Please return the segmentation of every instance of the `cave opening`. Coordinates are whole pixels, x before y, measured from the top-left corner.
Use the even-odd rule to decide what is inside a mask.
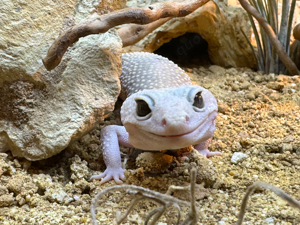
[[[208,43],[200,34],[196,33],[191,33],[187,32],[187,33],[172,39],[168,42],[164,44],[155,51],[153,52],[169,59],[175,63],[181,66],[188,67],[208,66],[213,64],[209,58],[208,49]]]

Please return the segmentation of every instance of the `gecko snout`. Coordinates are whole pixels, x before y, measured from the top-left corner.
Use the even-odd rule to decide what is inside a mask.
[[[163,117],[161,121],[162,126],[165,127],[175,127],[182,126],[188,123],[190,119],[188,115],[184,115],[178,116],[180,115],[174,116],[176,115],[169,117]]]

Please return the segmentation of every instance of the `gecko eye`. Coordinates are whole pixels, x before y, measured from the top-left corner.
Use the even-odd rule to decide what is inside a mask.
[[[202,97],[201,92],[199,92],[195,95],[194,100],[193,106],[199,109],[202,109],[204,106],[204,101]]]
[[[136,110],[136,112],[137,116],[142,117],[147,117],[142,119],[148,119],[151,115],[151,109],[149,107],[148,103],[146,101],[139,99],[137,100],[135,100],[137,105]]]

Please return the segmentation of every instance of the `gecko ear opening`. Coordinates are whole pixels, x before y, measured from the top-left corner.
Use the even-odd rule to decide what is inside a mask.
[[[141,99],[135,99],[136,105],[136,114],[138,118],[138,119],[143,120],[145,120],[151,117],[152,113],[152,112],[148,104],[145,100]]]

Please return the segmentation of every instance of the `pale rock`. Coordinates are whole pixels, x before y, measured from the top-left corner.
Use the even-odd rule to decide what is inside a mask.
[[[53,2],[52,0],[35,0],[31,1],[17,0],[1,0],[0,3],[0,65],[0,85],[1,87],[4,81],[20,80],[35,81],[35,73],[42,65],[42,56],[44,56],[51,43],[58,37],[64,23],[68,23],[68,15],[72,15],[77,1],[75,0],[69,0]]]
[[[85,160],[81,161],[80,157],[77,155],[76,155],[71,159],[72,163],[70,167],[71,171],[73,172],[71,176],[71,178],[74,177],[73,181],[74,180],[77,180],[83,178],[88,179],[89,171],[87,166],[87,162]]]
[[[231,163],[237,164],[238,163],[244,160],[248,157],[247,155],[241,152],[234,152],[231,159]]]
[[[281,150],[283,153],[288,152],[292,152],[293,150],[293,145],[290,143],[283,143],[281,149]]]
[[[96,16],[99,15],[106,14],[110,12],[122,9],[126,7],[126,0],[85,0],[81,1],[77,1],[77,3],[75,7],[76,12],[75,17],[76,24],[84,21],[92,15]]]
[[[78,1],[78,2],[75,7],[76,7],[76,14],[75,19],[76,23],[77,23],[81,22],[85,20],[92,14],[96,13],[97,11],[97,7],[101,1],[102,0],[97,0],[91,1],[85,0],[83,1]]]
[[[0,196],[0,205],[1,209],[3,207],[7,207],[13,205],[14,201],[13,193],[9,193],[11,194],[5,194]]]
[[[275,218],[273,217],[268,217],[270,218],[266,218],[263,222],[267,224],[274,224],[275,220]]]
[[[93,128],[100,121],[113,110],[115,102],[120,91],[120,85],[118,77],[121,72],[121,64],[122,42],[113,28],[105,34],[97,35],[92,35],[82,38],[67,50],[60,65],[50,72],[46,71],[41,60],[46,54],[49,47],[63,30],[74,24],[79,5],[90,1],[80,1],[70,0],[54,2],[50,0],[32,1],[15,0],[17,1],[2,0],[0,4],[0,101],[1,105],[0,112],[0,153],[10,149],[14,155],[27,158],[29,160],[38,160],[50,157],[58,153],[67,147],[69,143],[78,138]],[[87,3],[81,15],[100,10],[93,4]]]
[[[44,191],[45,190],[51,188],[54,184],[52,178],[49,174],[34,174],[33,177],[33,182],[39,189]]]
[[[14,155],[25,157],[30,160],[37,160],[49,157],[58,153],[62,150],[67,147],[71,140],[75,140],[94,127],[94,125],[112,110],[120,89],[118,77],[121,71],[121,43],[119,38],[114,32],[101,35],[93,35],[80,39],[70,50],[65,56],[63,61],[59,67],[48,73],[43,67],[38,72],[46,87],[39,85],[35,85],[29,82],[16,81],[11,85],[2,87],[3,92],[2,96],[14,102],[10,107],[3,107],[4,114],[0,126],[0,131],[6,132],[8,146]],[[101,47],[106,51],[101,51]]]
[[[6,186],[0,186],[0,196],[6,194],[10,193],[9,192]]]
[[[64,203],[68,203],[74,199],[68,195],[62,188],[57,188],[55,189],[48,189],[45,193],[46,198],[50,201],[53,202]]]
[[[226,71],[224,68],[216,65],[213,65],[209,67],[209,70],[216,75],[224,75]]]
[[[237,75],[238,73],[237,69],[235,68],[231,68],[226,71],[228,74],[234,75]],[[246,74],[246,76],[247,76],[247,75]]]

